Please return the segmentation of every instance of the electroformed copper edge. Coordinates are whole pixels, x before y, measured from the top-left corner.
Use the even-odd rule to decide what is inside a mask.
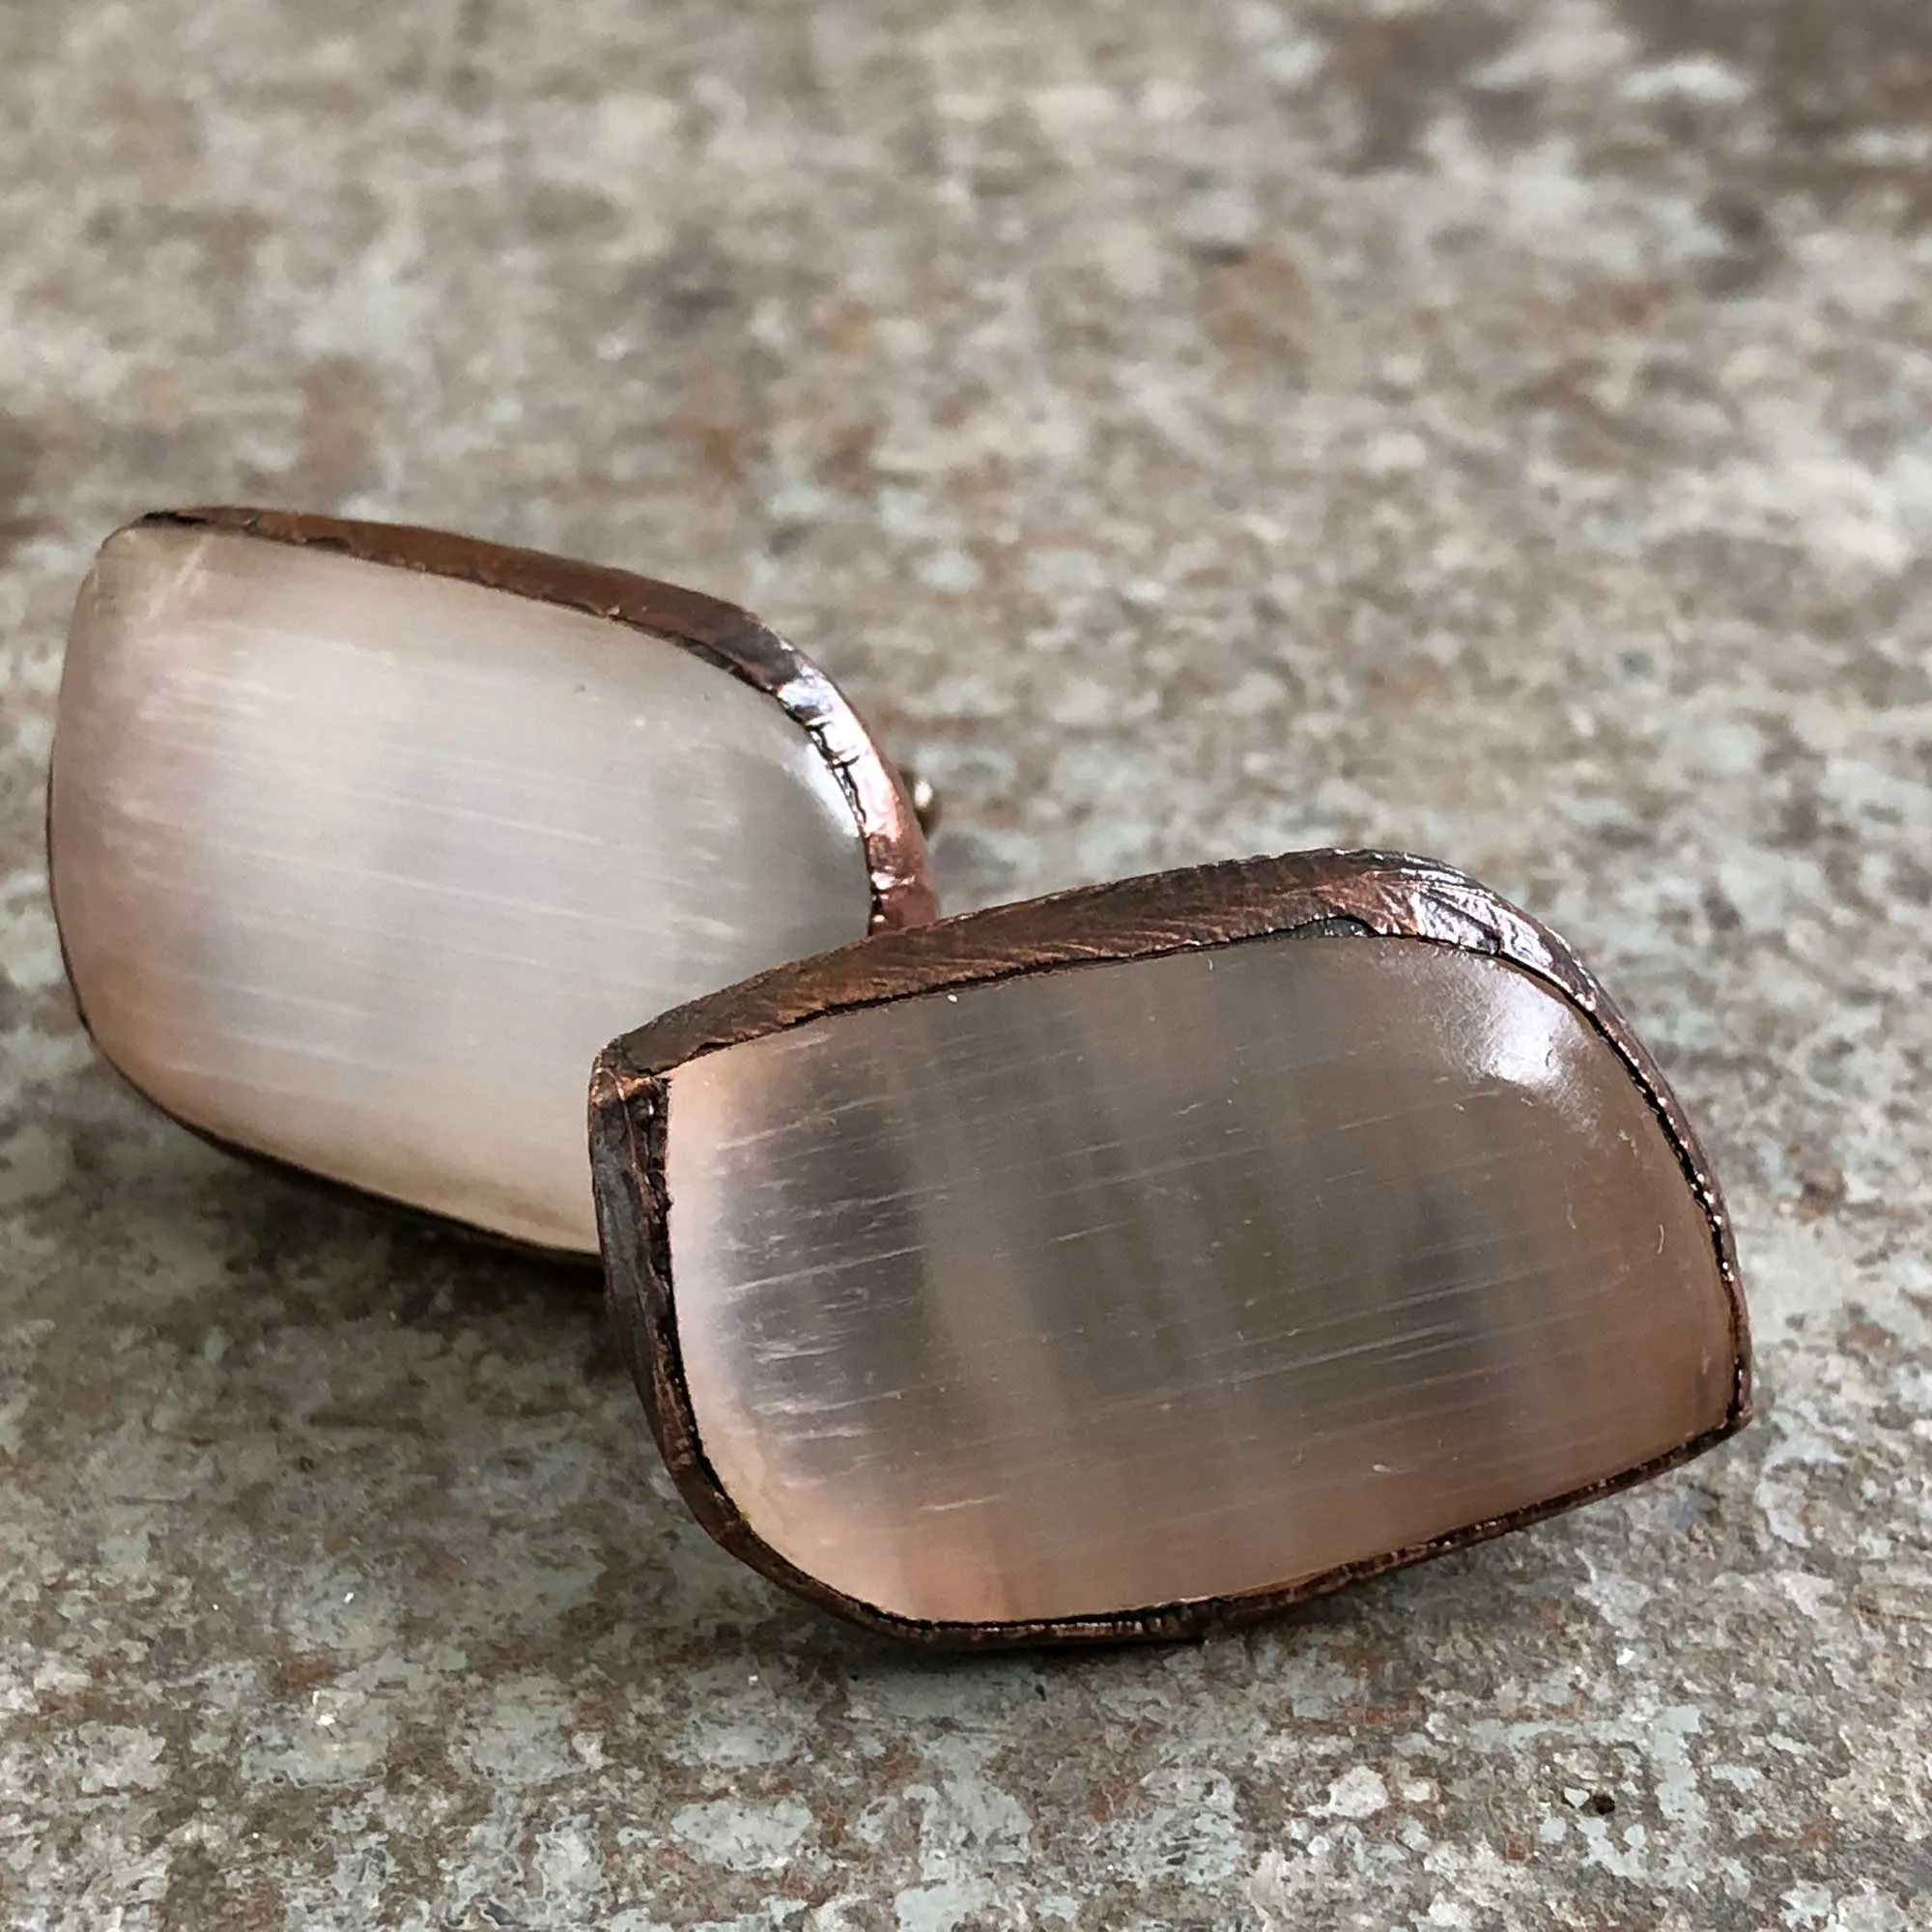
[[[611,1320],[668,1469],[698,1522],[724,1548],[783,1588],[869,1630],[932,1646],[971,1649],[1174,1639],[1240,1627],[1365,1578],[1486,1541],[1627,1489],[1692,1459],[1745,1427],[1751,1414],[1749,1330],[1730,1221],[1702,1146],[1656,1063],[1594,977],[1557,934],[1471,878],[1434,861],[1400,853],[1325,851],[1221,864],[1151,875],[966,915],[921,929],[878,936],[770,972],[675,1009],[614,1042],[599,1057],[591,1080],[592,1166]],[[1604,1480],[1392,1551],[1270,1589],[1068,1619],[978,1623],[914,1620],[849,1597],[785,1561],[751,1528],[706,1461],[685,1380],[676,1327],[666,1174],[669,1071],[701,1055],[834,1013],[1024,975],[1293,936],[1416,939],[1503,959],[1531,975],[1577,1009],[1616,1053],[1665,1132],[1709,1229],[1729,1315],[1733,1361],[1731,1400],[1721,1422],[1670,1451]]]
[[[808,657],[748,611],[701,593],[635,574],[420,526],[237,506],[203,506],[151,512],[124,526],[105,540],[142,526],[200,528],[349,555],[356,560],[445,578],[615,621],[691,652],[773,699],[805,733],[834,775],[853,810],[867,861],[872,932],[888,932],[935,921],[938,910],[920,819],[908,789],[841,691]],[[321,1174],[210,1131],[164,1105],[118,1066],[96,1034],[66,944],[55,887],[52,761],[50,757],[44,816],[48,891],[65,975],[80,1023],[103,1060],[157,1112],[214,1149],[340,1200],[384,1208],[412,1225],[452,1233],[543,1262],[583,1267],[597,1263],[595,1252],[523,1241]]]

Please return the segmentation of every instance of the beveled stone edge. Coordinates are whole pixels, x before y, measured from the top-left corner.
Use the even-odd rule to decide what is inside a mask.
[[[938,910],[919,817],[898,774],[832,680],[785,639],[740,608],[694,591],[636,575],[424,527],[235,506],[209,506],[149,512],[104,538],[94,563],[120,535],[145,527],[197,528],[342,554],[362,561],[444,577],[611,619],[684,648],[770,697],[803,729],[838,780],[860,830],[871,897],[870,923],[874,932],[932,922]],[[43,824],[48,896],[64,973],[79,1022],[104,1062],[155,1110],[209,1147],[341,1200],[381,1207],[409,1221],[545,1262],[580,1267],[597,1264],[597,1249],[531,1242],[326,1175],[211,1131],[167,1106],[121,1067],[93,1026],[61,923],[54,852],[54,767],[59,749],[58,720],[45,781]]]
[[[679,1008],[611,1044],[593,1068],[590,1101],[593,1179],[612,1323],[668,1469],[698,1522],[726,1549],[781,1586],[871,1631],[934,1646],[974,1649],[1182,1638],[1239,1627],[1370,1577],[1469,1546],[1617,1492],[1694,1458],[1746,1426],[1752,1406],[1749,1331],[1730,1220],[1703,1147],[1649,1052],[1586,967],[1554,932],[1466,875],[1434,861],[1401,853],[1321,851],[1183,868],[964,915],[925,928],[877,936],[778,969]],[[1664,1131],[1708,1225],[1731,1321],[1732,1396],[1720,1423],[1659,1457],[1600,1481],[1442,1535],[1279,1587],[1086,1617],[1002,1622],[937,1622],[907,1617],[850,1597],[791,1565],[750,1527],[704,1457],[684,1376],[673,1301],[666,1167],[669,1072],[700,1055],[842,1011],[1044,971],[1161,956],[1278,936],[1347,934],[1422,940],[1503,959],[1535,977],[1582,1013],[1617,1054]]]

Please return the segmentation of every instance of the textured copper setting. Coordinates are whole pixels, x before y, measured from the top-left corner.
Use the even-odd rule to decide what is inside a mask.
[[[614,1043],[598,1062],[592,1085],[593,1162],[612,1311],[665,1459],[696,1515],[724,1546],[783,1585],[865,1625],[924,1641],[971,1646],[1176,1636],[1238,1624],[1358,1578],[1470,1544],[1624,1488],[1699,1453],[1743,1426],[1749,1410],[1749,1356],[1747,1322],[1731,1236],[1715,1181],[1690,1128],[1654,1064],[1590,975],[1556,936],[1466,877],[1426,860],[1378,853],[1319,853],[1175,872],[969,916],[921,931],[881,936],[776,971],[676,1010]],[[1310,1574],[1278,1575],[1277,1583],[1216,1593],[1177,1588],[1164,1601],[1125,1604],[1095,1613],[949,1617],[905,1614],[839,1587],[781,1554],[773,1541],[800,1544],[792,1523],[780,1520],[772,1537],[761,1533],[749,1519],[755,1513],[770,1530],[786,1494],[782,1483],[763,1493],[760,1444],[753,1442],[749,1463],[737,1444],[720,1442],[742,1489],[731,1494],[707,1449],[699,1417],[702,1403],[718,1415],[716,1353],[705,1337],[706,1359],[688,1358],[680,1326],[677,1228],[714,1226],[706,1164],[715,1144],[726,1148],[720,1177],[748,1172],[742,1163],[761,1157],[756,1137],[730,1146],[731,1110],[719,1113],[705,1096],[730,1090],[734,1061],[750,1068],[752,1061],[729,1050],[743,1047],[768,1066],[774,1056],[807,1071],[781,1090],[758,1119],[783,1137],[829,1130],[810,1117],[870,1112],[889,1126],[923,1077],[908,1057],[895,1066],[898,1099],[878,1085],[863,1055],[847,1054],[837,1090],[814,1094],[809,1082],[828,1065],[823,1043],[837,1036],[849,1044],[858,1037],[837,1017],[912,1002],[936,1027],[895,1032],[902,1054],[907,1040],[960,1040],[936,994],[958,1014],[986,1005],[981,988],[1019,992],[1013,982],[1061,974],[1051,1009],[1065,1021],[1077,1009],[1083,976],[1089,968],[1160,959],[1179,968],[1191,954],[1209,969],[1217,949],[1244,947],[1223,979],[1253,978],[1257,941],[1293,940],[1261,950],[1283,959],[1306,947],[1376,947],[1362,961],[1387,956],[1378,942],[1406,942],[1405,954],[1419,941],[1446,965],[1454,953],[1468,957],[1470,974],[1541,990],[1542,1005],[1597,1056],[1628,1101],[1628,1111],[1600,1123],[1597,1145],[1628,1139],[1632,1130],[1655,1144],[1658,1184],[1672,1190],[1664,1204],[1676,1267],[1703,1271],[1692,1361],[1681,1364],[1690,1385],[1709,1390],[1682,1411],[1697,1418],[1680,1436],[1633,1436],[1647,1443],[1642,1451],[1550,1494],[1532,1489],[1513,1505],[1389,1548],[1377,1547]],[[816,1275],[827,1306],[838,1305],[837,1346],[865,1357],[864,1324],[879,1311],[853,1270],[830,1262],[821,1217],[884,1212],[887,1201],[928,1200],[941,1162],[922,1170],[916,1181],[880,1177],[871,1187],[841,1170],[833,1188],[803,1196],[795,1233],[779,1221],[728,1264],[741,1271],[781,1267],[789,1284],[780,1311],[810,1307],[797,1282]],[[825,1336],[774,1327],[768,1302],[755,1319],[766,1324],[753,1339],[772,1360],[798,1354],[792,1392],[804,1402],[811,1352]],[[1487,1386],[1498,1372],[1517,1376],[1529,1410],[1546,1412],[1560,1395],[1520,1379],[1535,1373],[1533,1356],[1505,1350],[1475,1363]],[[1166,1044],[1153,1049],[1161,1077],[1151,1084],[1164,1104],[1183,1095],[1186,1057]],[[1563,1346],[1588,1345],[1593,1309],[1619,1310],[1599,1297],[1572,1308]],[[978,1347],[971,1293],[944,1311],[954,1335]],[[750,1414],[785,1424],[789,1414],[783,1391],[766,1387]],[[1644,1252],[1645,1234],[1625,1215],[1619,1232],[1624,1263]],[[698,1148],[672,1153],[673,1129],[688,1117],[679,1106],[689,1106]],[[1441,1332],[1414,1314],[1402,1347],[1416,1339],[1433,1350]],[[720,1275],[707,1255],[690,1268],[701,1295]],[[729,1245],[733,1192],[721,1178],[718,1208]],[[1116,1056],[1090,1054],[1086,1065],[1094,1078],[1112,1078]],[[890,1484],[902,1484],[903,1462],[886,1467],[875,1459],[871,1473]],[[826,1466],[853,1467],[843,1443],[827,1447]],[[1232,1034],[1218,1040],[1224,1056],[1238,1060],[1248,1048]],[[978,1143],[980,1162],[1005,1155],[996,1136]],[[1052,1268],[1037,1269],[1034,1293],[1054,1293]],[[970,1388],[959,1412],[976,1425],[988,1412],[973,1404]],[[962,1075],[956,1059],[952,1067],[931,1066],[932,1077],[957,1082]],[[942,1437],[930,1430],[915,1439],[914,1460]],[[937,1507],[970,1511],[982,1498],[964,1495]],[[1441,975],[1409,974],[1417,989],[1443,982]],[[987,1072],[981,1061],[970,1058],[964,1072],[969,1083]],[[891,1245],[870,1227],[866,1239],[891,1259]],[[1201,1091],[1225,1094],[1215,1072],[1209,1066]],[[969,1428],[958,1439],[977,1455],[984,1446]],[[1425,1233],[1402,1265],[1430,1253]],[[1242,1183],[1264,1187],[1249,1204],[1266,1206],[1265,1177]],[[1300,1225],[1317,1229],[1321,1211],[1319,1200]],[[694,1306],[689,1318],[699,1325],[711,1320],[710,1310]],[[1250,1119],[1266,1116],[1251,1097],[1243,1101]],[[1152,1414],[1142,1427],[1155,1436],[1164,1423]],[[1348,976],[1325,972],[1318,976],[1332,988]],[[944,1401],[935,1393],[914,1399],[915,1407]],[[864,1382],[846,1361],[847,1389]],[[1474,1124],[1472,1145],[1482,1153],[1484,1128]],[[960,1050],[971,1055],[983,1041],[972,1035]],[[1148,1207],[1137,1211],[1156,1223],[1164,1210]],[[1690,1328],[1669,1327],[1681,1349]],[[1662,1258],[1667,1230],[1660,1224],[1655,1237]],[[1549,1238],[1549,1215],[1542,1212],[1540,1239]],[[1205,978],[1190,969],[1185,978],[1198,991]],[[945,1105],[921,1117],[949,1121]],[[1309,1170],[1333,1180],[1342,1168]],[[982,1544],[1004,1562],[1010,1549]],[[879,1140],[860,1135],[857,1144],[876,1150]],[[998,1252],[1011,1264],[1015,1254],[1009,1242]],[[751,1286],[764,1293],[767,1281],[760,1273]],[[703,1367],[705,1388],[696,1389],[696,1368]],[[845,1434],[836,1417],[827,1438]],[[1137,1385],[1124,1389],[1128,1399],[1147,1394]],[[1097,992],[1105,975],[1085,980]],[[690,1098],[677,1100],[681,1075]],[[1560,1208],[1554,1236],[1563,1240]],[[1335,1092],[1332,1067],[1322,1076]],[[1000,1312],[988,1302],[986,1320]],[[1418,1010],[1418,1028],[1431,1017]],[[902,1321],[903,1308],[886,1311]]]
[[[390,571],[418,581],[384,594],[400,600],[403,611],[391,615],[401,659],[416,648],[411,627],[437,581],[446,582],[469,613],[443,659],[417,659],[417,664],[440,663],[460,684],[469,681],[465,646],[487,634],[502,667],[529,692],[571,691],[548,672],[542,647],[557,648],[556,631],[585,636],[601,630],[601,673],[585,667],[576,690],[601,693],[606,709],[628,702],[669,722],[671,712],[654,712],[648,696],[625,696],[649,689],[644,668],[656,662],[677,686],[709,689],[687,739],[673,722],[659,725],[657,742],[671,730],[670,747],[709,744],[710,719],[738,719],[736,752],[756,775],[783,769],[791,777],[759,789],[740,780],[731,797],[753,825],[766,825],[771,836],[754,846],[788,883],[798,910],[826,905],[826,918],[795,918],[781,935],[785,943],[737,960],[710,980],[694,975],[670,992],[673,998],[796,951],[831,944],[868,925],[875,931],[931,919],[935,911],[922,835],[912,802],[897,775],[876,750],[860,720],[830,681],[795,649],[746,612],[695,592],[622,573],[431,530],[248,509],[196,509],[155,514],[130,526],[103,547],[97,579],[130,546],[204,545],[231,555],[271,556],[278,546],[315,554],[274,569],[299,570],[309,576],[354,575],[352,564],[379,565],[370,582]],[[505,1202],[502,1211],[450,1192],[384,1185],[312,1152],[301,1137],[264,1132],[257,1145],[248,1121],[232,1120],[184,1094],[174,1101],[141,1071],[141,1061],[126,1062],[102,1037],[104,1024],[114,1020],[130,976],[157,970],[165,956],[189,975],[210,979],[204,948],[213,947],[224,898],[218,890],[210,901],[200,881],[201,916],[181,894],[161,903],[159,923],[175,935],[171,954],[152,920],[137,920],[143,929],[119,936],[91,910],[106,879],[155,879],[148,828],[169,822],[156,815],[170,806],[143,791],[147,751],[162,758],[177,725],[191,738],[214,713],[213,686],[159,682],[170,673],[137,668],[144,664],[166,665],[167,657],[130,648],[120,661],[155,688],[130,708],[122,702],[110,725],[88,724],[93,699],[63,713],[48,789],[49,873],[69,973],[82,1019],[108,1056],[176,1120],[227,1151],[359,1193],[378,1188],[384,1197],[430,1217],[574,1259],[586,1259],[594,1247],[585,1171],[568,1226]],[[328,652],[349,640],[334,639],[323,615],[320,630],[307,634],[304,598],[327,593],[301,579],[295,607],[277,609],[275,629],[262,634],[277,647],[263,663],[298,667],[299,676],[274,698],[283,738],[262,734],[267,712],[229,719],[228,784],[240,806],[232,820],[198,801],[181,827],[201,826],[189,848],[209,852],[224,847],[229,825],[299,824],[319,828],[335,823],[326,810],[304,819],[316,801],[309,792],[288,783],[287,756],[299,765],[309,748],[302,720],[318,714],[341,742],[347,766],[355,768],[365,746],[355,686],[333,683],[337,672],[302,658],[303,638],[333,668]],[[790,809],[791,797],[809,795],[823,823],[843,845],[835,913],[832,896],[812,897],[812,868],[796,863]],[[544,1146],[580,1162],[582,1070],[611,1015],[592,1013],[593,1033],[555,1065],[563,1084],[543,1116],[560,1122]],[[607,980],[635,1012],[637,959],[621,933],[607,932],[574,955],[586,976]],[[469,1122],[522,1117],[513,1100],[516,1090],[474,1078],[488,1063],[465,1053],[464,1110]],[[293,1005],[311,995],[300,958],[287,972],[278,957],[257,953],[252,987],[286,996]],[[435,724],[445,710],[462,717],[447,689],[425,671],[412,689],[410,716]],[[709,914],[701,883],[694,893],[681,888],[665,902],[665,913],[690,923],[729,919],[723,892]],[[461,957],[440,965],[434,947],[417,951],[426,994],[438,973],[446,974],[452,1013],[466,984]],[[508,849],[493,841],[489,811],[477,810],[480,844],[450,848],[472,870]],[[149,1037],[181,1041],[180,1052],[191,1060],[196,1049],[169,1012],[156,1006],[142,1023]],[[316,907],[310,957],[348,944],[349,932],[331,925],[328,912]],[[470,796],[464,769],[445,773],[452,823],[462,818],[464,803],[484,808],[490,801]],[[133,646],[143,645],[150,617],[140,596],[131,592],[122,631]],[[267,906],[237,885],[228,895],[238,912],[266,932]],[[366,746],[379,746],[384,729],[404,751],[418,743],[412,732],[393,739],[394,717],[373,717]],[[654,657],[628,654],[626,630],[672,648]],[[611,839],[612,848],[635,846],[638,828],[658,823],[653,810]],[[566,754],[554,781],[583,790],[588,781]],[[485,712],[470,747],[488,756],[495,742]],[[487,1169],[509,1184],[525,1163],[497,1158]],[[106,816],[72,802],[97,792],[114,805]],[[626,872],[606,882],[605,899],[637,884],[636,875]],[[479,927],[457,933],[457,952],[487,938]],[[83,694],[94,692],[99,680],[93,672],[75,680]],[[296,688],[316,710],[290,708]],[[153,883],[142,883],[139,895],[154,911]],[[337,975],[347,998],[360,997],[352,981]],[[58,805],[65,792],[74,814],[64,819]],[[530,605],[547,606],[556,614],[540,618]],[[220,748],[211,739],[208,752],[222,765]],[[408,1055],[381,1066],[408,1067]],[[84,590],[76,625],[90,607]],[[344,784],[366,782],[352,770]],[[317,769],[327,767],[327,755],[316,753]],[[84,668],[95,661],[83,652],[76,661]],[[518,744],[513,717],[508,744]],[[526,654],[526,626],[535,639]],[[524,1059],[536,1062],[534,1042]],[[582,851],[599,841],[579,839]],[[724,769],[708,762],[702,772]]]

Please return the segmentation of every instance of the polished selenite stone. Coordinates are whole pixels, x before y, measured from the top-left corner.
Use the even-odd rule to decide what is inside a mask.
[[[238,534],[150,525],[123,532],[106,546],[77,606],[60,700],[50,817],[55,895],[71,970],[90,1028],[107,1056],[157,1103],[209,1133],[372,1191],[533,1243],[594,1250],[584,1120],[586,1073],[600,1045],[642,1017],[771,965],[862,936],[872,902],[855,810],[806,733],[773,699],[672,643],[588,614],[432,575]]]
[[[1613,1050],[1573,1006],[1513,964],[1420,940],[1302,936],[1032,975],[827,1016],[693,1059],[668,1074],[670,1296],[702,1456],[752,1529],[804,1573],[880,1611],[933,1621],[1070,1618],[1277,1587],[1566,1495],[1662,1456],[1724,1422],[1736,1358],[1715,1239],[1668,1138]]]

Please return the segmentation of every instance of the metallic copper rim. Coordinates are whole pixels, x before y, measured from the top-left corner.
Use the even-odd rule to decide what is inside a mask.
[[[698,656],[774,699],[806,733],[839,782],[860,829],[867,866],[871,930],[881,932],[929,923],[938,915],[920,821],[906,787],[833,681],[793,646],[744,610],[694,591],[624,572],[427,528],[292,512],[215,506],[153,512],[123,527],[185,526],[242,534],[272,542],[332,551],[363,561],[450,578],[623,623]],[[148,1103],[212,1147],[344,1199],[380,1204],[410,1219],[549,1261],[583,1265],[595,1259],[585,1251],[526,1243],[315,1173],[202,1129],[142,1093]],[[48,888],[58,934],[61,923],[54,889],[51,763],[47,788]],[[63,938],[62,962],[82,1026],[94,1037]]]
[[[1365,1577],[1468,1546],[1612,1493],[1690,1459],[1744,1427],[1750,1415],[1750,1347],[1732,1232],[1716,1179],[1695,1134],[1651,1056],[1589,972],[1556,934],[1467,876],[1433,861],[1401,854],[1330,851],[1224,864],[1157,874],[963,916],[922,929],[883,935],[767,973],[677,1009],[613,1043],[599,1059],[591,1079],[592,1159],[611,1316],[667,1465],[696,1519],[724,1548],[784,1587],[867,1628],[930,1644],[969,1648],[1174,1638],[1239,1626]],[[684,1378],[677,1334],[665,1168],[670,1070],[700,1055],[844,1010],[1035,973],[1230,945],[1285,934],[1406,938],[1501,957],[1533,976],[1576,1007],[1619,1056],[1664,1130],[1706,1218],[1728,1303],[1735,1358],[1731,1403],[1720,1425],[1657,1459],[1577,1491],[1280,1588],[1075,1619],[991,1623],[931,1622],[902,1617],[846,1596],[790,1565],[750,1528],[705,1459]]]

